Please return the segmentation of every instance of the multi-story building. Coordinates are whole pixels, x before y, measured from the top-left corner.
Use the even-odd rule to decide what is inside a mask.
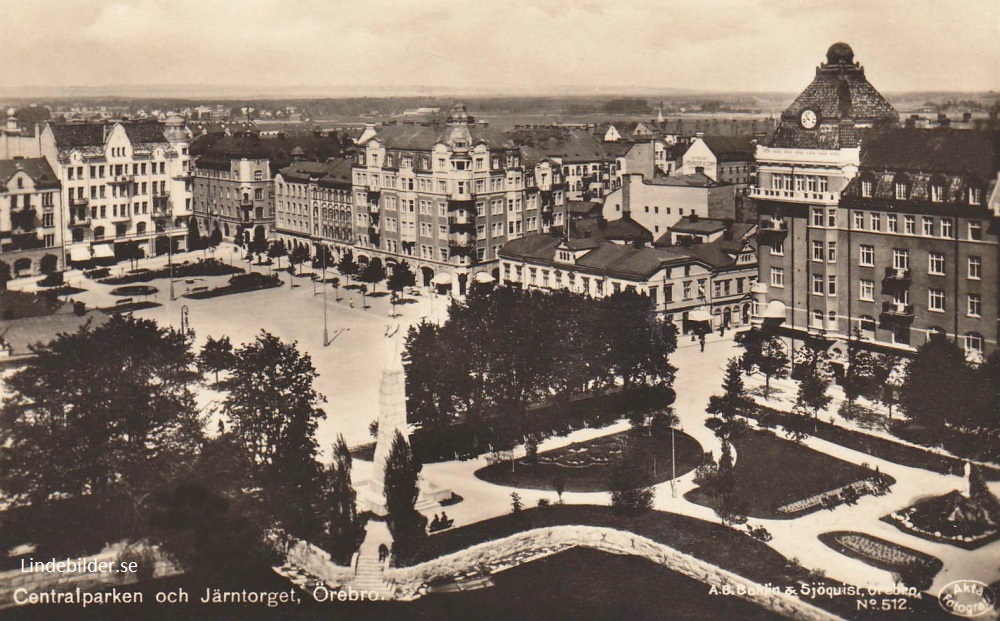
[[[312,162],[300,161],[280,170],[274,180],[275,204],[275,226],[278,239],[282,239],[288,247],[304,244],[313,251],[320,246],[324,246],[339,257],[343,251],[353,246],[354,234],[353,204],[351,182],[353,160],[340,158],[324,162]]]
[[[189,134],[181,117],[172,116],[164,122],[95,122],[62,124],[48,123],[41,135],[41,152],[55,171],[62,185],[62,203],[65,207],[65,240],[69,263],[85,264],[91,260],[124,256],[124,243],[135,242],[147,256],[185,249],[188,230],[188,219],[192,213],[192,188],[190,171]]]
[[[668,177],[659,173],[649,179],[640,174],[629,173],[622,177],[622,187],[608,195],[604,201],[603,216],[610,221],[628,215],[658,238],[685,216],[696,215],[703,218],[734,219],[736,214],[735,204],[736,196],[735,186],[717,182],[700,171],[694,174]]]
[[[969,130],[940,130],[900,129],[896,111],[868,82],[850,47],[840,42],[831,47],[813,82],[784,113],[771,143],[757,146],[758,184],[750,189],[760,217],[760,280],[757,294],[759,318],[787,338],[794,349],[803,339],[828,348],[840,363],[846,350],[844,342],[857,327],[870,346],[911,353],[930,334],[941,333],[958,340],[973,357],[996,348],[996,220],[986,201],[995,185],[996,163],[990,142]]]
[[[839,208],[847,229],[840,232],[840,244],[846,254],[837,274],[846,285],[837,312],[851,329],[857,328],[868,341],[906,350],[913,349],[934,335],[942,335],[962,346],[973,360],[998,348],[998,239],[1000,235],[1000,214],[987,205],[992,192],[997,193],[997,155],[988,137],[971,129],[893,129],[869,137],[863,146],[859,173],[844,190]]]
[[[445,127],[433,125],[388,125],[367,128],[360,138],[353,172],[355,255],[361,263],[377,256],[390,263],[404,259],[418,270],[418,283],[465,294],[470,278],[498,278],[496,263],[499,249],[509,240],[550,228],[561,211],[565,189],[560,168],[548,158],[528,159],[506,135],[476,122],[461,105],[454,107]]]
[[[694,174],[700,169],[708,176],[716,181],[735,185],[739,192],[745,191],[753,181],[754,171],[754,140],[752,136],[727,136],[699,135],[682,155],[682,164],[678,171],[679,175]]]
[[[66,262],[63,240],[65,225],[61,199],[60,184],[55,173],[44,158],[19,158],[11,160],[0,160],[0,261],[7,263],[13,277],[30,276],[46,271],[60,269]]]
[[[196,159],[194,174],[194,203],[195,215],[203,235],[209,235],[218,228],[225,240],[234,239],[238,234],[246,241],[252,238],[272,238],[275,232],[274,173],[298,160],[325,161],[329,158],[343,155],[343,146],[336,136],[328,136],[318,132],[309,132],[287,136],[282,134],[272,138],[265,138],[252,126],[245,126],[225,134],[217,133],[204,135],[191,147]]]
[[[751,318],[751,290],[757,276],[756,251],[750,229],[743,227],[744,236],[723,236],[709,243],[660,247],[640,247],[596,235],[580,239],[567,239],[557,236],[539,234],[508,242],[501,251],[501,282],[509,286],[552,290],[563,289],[594,297],[602,297],[623,291],[633,291],[650,297],[656,311],[665,321],[678,322],[683,331],[749,325]]]

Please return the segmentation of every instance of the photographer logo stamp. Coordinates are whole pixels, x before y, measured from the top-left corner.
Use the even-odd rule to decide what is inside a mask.
[[[975,580],[958,580],[945,585],[938,596],[939,602],[944,610],[959,617],[972,618],[980,616],[994,609],[997,601],[995,592],[986,584]]]

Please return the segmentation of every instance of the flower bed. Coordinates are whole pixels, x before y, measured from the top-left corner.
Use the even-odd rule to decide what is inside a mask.
[[[138,296],[146,296],[156,294],[159,290],[155,287],[144,285],[131,285],[127,286],[117,287],[110,292],[111,295],[123,297]]]
[[[148,282],[155,279],[166,278],[184,278],[202,276],[211,276],[237,274],[245,273],[242,268],[231,266],[216,259],[203,259],[193,263],[183,263],[173,266],[172,272],[170,266],[154,270],[142,269],[117,277],[104,278],[99,281],[103,284],[120,285],[141,282]]]
[[[841,553],[877,568],[907,576],[918,575],[926,582],[939,572],[943,565],[942,561],[935,557],[867,534],[847,531],[837,531],[820,534],[819,538],[823,543]]]
[[[883,517],[882,520],[895,526],[902,531],[932,541],[945,543],[966,549],[976,549],[1000,538],[1000,530],[995,519],[986,513],[986,508],[981,506],[975,500],[964,497],[960,492],[954,491],[945,495],[923,500],[910,507]],[[980,515],[978,519],[969,516],[977,511]]]
[[[206,299],[282,286],[282,282],[279,277],[255,273],[239,274],[232,277],[229,285],[208,290],[189,293],[182,296],[191,299]]]

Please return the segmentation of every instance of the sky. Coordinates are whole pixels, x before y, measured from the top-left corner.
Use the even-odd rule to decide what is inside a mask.
[[[993,0],[398,0],[0,0],[0,57],[5,59],[0,86],[188,85],[294,87],[389,87],[400,86],[497,91],[506,89],[541,90],[574,84],[605,93],[627,86],[705,91],[795,92],[807,85],[830,44],[846,40],[874,84],[883,92],[1000,90],[1000,2]]]

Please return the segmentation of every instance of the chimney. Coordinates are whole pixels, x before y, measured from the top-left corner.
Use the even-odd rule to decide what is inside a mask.
[[[622,181],[622,204],[623,218],[630,217],[631,203],[631,182],[632,184],[631,174],[625,174]]]
[[[963,115],[963,122],[970,122],[972,119],[972,113],[970,112],[964,112]]]

